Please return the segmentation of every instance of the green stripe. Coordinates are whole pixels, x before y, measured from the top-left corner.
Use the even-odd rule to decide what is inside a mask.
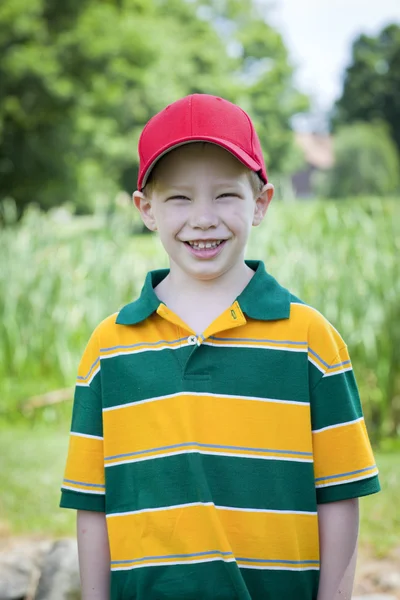
[[[316,600],[319,575],[319,571],[281,571],[250,569],[239,569],[236,563],[225,563],[220,560],[207,563],[140,568],[127,571],[114,571],[111,575],[111,600],[180,600]]]
[[[240,569],[244,579],[252,600],[316,600],[318,592],[319,572],[313,570],[296,572],[292,571],[275,571],[248,569]]]
[[[67,508],[79,510],[87,510],[92,511],[105,512],[105,497],[100,495],[88,494],[76,492],[69,490],[62,490],[60,504],[60,508]]]
[[[102,411],[101,396],[94,391],[92,387],[80,386],[76,386],[75,391],[71,429],[74,432],[103,437],[102,416]],[[96,377],[98,379],[99,373]]]
[[[348,370],[347,372],[322,378],[320,382],[312,391],[311,402],[312,429],[318,429],[329,426],[354,420],[362,417],[362,410],[359,396],[353,372]]]
[[[378,475],[372,477],[364,480],[334,486],[330,486],[323,488],[316,489],[318,504],[340,501],[372,494],[380,491],[380,485]]]
[[[244,348],[222,348],[207,346],[202,346],[193,350],[193,347],[176,350],[153,351],[110,358],[102,360],[103,398],[104,408],[140,400],[187,391],[281,399],[308,402],[308,362],[306,353]]]
[[[189,453],[105,468],[107,493],[107,513],[129,511],[197,502],[214,502],[216,505],[258,509],[316,511],[316,500],[314,484],[313,464],[287,461],[235,458]]]

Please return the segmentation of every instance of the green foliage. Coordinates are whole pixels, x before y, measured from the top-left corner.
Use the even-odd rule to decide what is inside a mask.
[[[114,216],[72,217],[65,211],[50,212],[48,217],[30,208],[19,224],[12,224],[13,215],[10,203],[6,211],[10,225],[3,230],[0,239],[0,311],[3,316],[0,327],[0,417],[13,422],[21,419],[20,406],[30,396],[65,387],[73,387],[79,359],[91,333],[98,323],[138,295],[147,270],[168,264],[156,236],[133,236],[132,210],[119,201]],[[298,296],[322,312],[339,330],[349,346],[371,435],[375,441],[387,435],[395,436],[400,430],[400,271],[399,250],[400,228],[400,202],[374,198],[368,201],[326,202],[305,202],[272,205],[264,225],[253,232],[247,255],[265,260],[267,269]]]
[[[377,123],[358,123],[341,127],[334,138],[334,145],[335,163],[330,170],[318,173],[315,179],[316,192],[321,196],[331,198],[346,198],[350,196],[361,196],[370,195],[385,196],[392,195],[399,190],[400,180],[400,161],[396,146],[392,140],[385,125]]]
[[[261,136],[272,167],[276,169],[283,167],[292,142],[288,118],[305,107],[305,99],[292,88],[292,73],[281,37],[261,19],[254,2],[204,2],[192,0],[66,0],[62,3],[51,0],[2,0],[0,7],[0,173],[1,177],[0,198],[15,198],[19,213],[32,201],[45,209],[68,202],[79,212],[96,210],[92,199],[101,196],[109,201],[120,187],[131,192],[135,186],[137,167],[137,140],[143,126],[148,119],[167,104],[189,93],[202,92],[220,95],[240,103],[252,113],[261,129]]]
[[[400,97],[398,91],[400,87],[400,25],[393,24],[386,27],[375,37],[362,35],[353,43],[352,62],[346,72],[342,96],[336,104],[333,116],[333,123],[335,128],[340,125],[360,121],[369,122],[375,120],[382,120],[388,124],[391,135],[400,151]]]

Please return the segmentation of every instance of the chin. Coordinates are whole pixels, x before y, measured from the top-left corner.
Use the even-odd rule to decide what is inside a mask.
[[[214,264],[200,264],[196,267],[198,268],[194,267],[185,269],[186,274],[192,278],[203,281],[209,281],[217,279],[225,273],[228,269],[228,267],[223,268]]]

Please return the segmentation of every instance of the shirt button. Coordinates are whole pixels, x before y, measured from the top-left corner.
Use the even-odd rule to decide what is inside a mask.
[[[188,337],[188,344],[193,345],[197,343],[197,337],[193,335],[192,335]]]

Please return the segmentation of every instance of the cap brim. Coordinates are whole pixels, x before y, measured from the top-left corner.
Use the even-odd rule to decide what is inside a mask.
[[[149,165],[145,169],[142,179],[138,181],[138,186],[141,191],[144,188],[152,170],[158,161],[169,152],[179,147],[190,143],[199,142],[208,142],[219,146],[227,150],[243,164],[251,170],[257,172],[262,171],[262,165],[258,164],[253,158],[234,143],[214,137],[201,136],[197,136],[194,138],[184,138],[175,141],[171,144],[165,147],[153,158],[149,161]]]

